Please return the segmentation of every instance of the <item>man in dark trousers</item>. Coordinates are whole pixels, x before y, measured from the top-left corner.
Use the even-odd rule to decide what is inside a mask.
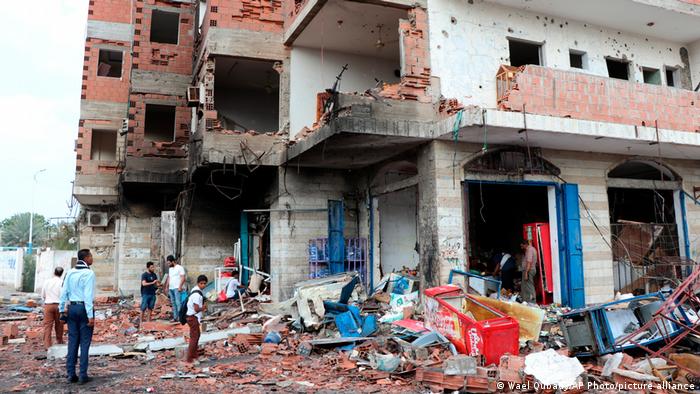
[[[517,264],[514,258],[508,253],[502,252],[496,254],[493,259],[495,265],[495,269],[493,275],[500,278],[502,284],[502,288],[512,292],[514,289],[514,277],[517,270]]]
[[[147,270],[141,275],[141,303],[140,307],[141,311],[141,322],[146,321],[150,321],[152,312],[155,306],[156,296],[156,290],[159,285],[157,274],[155,272],[155,267],[154,263],[149,261],[146,265]],[[148,311],[146,320],[144,320],[144,314],[146,310]]]
[[[89,348],[91,343],[94,327],[94,305],[95,273],[89,268],[93,263],[93,258],[89,249],[81,249],[78,253],[78,261],[76,265],[66,276],[62,287],[59,305],[59,311],[61,315],[61,320],[67,321],[68,329],[68,351],[66,363],[68,382],[84,384],[91,380],[88,373]],[[80,349],[80,367],[79,376],[76,375],[75,370],[79,347]]]

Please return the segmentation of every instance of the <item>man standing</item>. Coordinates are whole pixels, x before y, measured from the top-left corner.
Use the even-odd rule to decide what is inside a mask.
[[[537,258],[537,250],[530,244],[528,240],[523,240],[520,245],[523,252],[524,251],[521,290],[521,298],[526,302],[531,303],[535,303],[536,301],[534,278],[536,274]]]
[[[198,364],[198,343],[200,335],[200,325],[203,314],[202,312],[207,309],[204,300],[202,290],[207,286],[208,278],[204,275],[200,275],[197,279],[197,286],[193,288],[187,300],[187,306],[186,319],[190,330],[190,334],[187,357],[187,362]]]
[[[144,318],[144,312],[148,309],[147,317],[147,321],[150,321],[152,312],[155,306],[156,296],[156,289],[159,283],[155,269],[154,263],[149,261],[146,265],[147,270],[142,274],[141,281],[141,303],[140,307],[141,311],[141,322],[145,321]]]
[[[55,330],[57,344],[63,344],[63,323],[59,318],[59,306],[62,284],[63,267],[56,267],[54,271],[54,275],[51,279],[47,280],[42,289],[41,295],[44,303],[44,342],[46,349],[52,347],[52,342],[51,331]]]
[[[61,320],[66,320],[68,325],[68,351],[66,363],[67,373],[67,378],[70,383],[80,382],[80,384],[84,384],[91,380],[88,376],[89,347],[91,343],[94,327],[94,312],[93,305],[94,301],[95,273],[89,268],[93,263],[93,258],[89,249],[81,249],[78,253],[78,261],[75,267],[67,274],[62,288],[59,305],[59,311],[61,315]],[[80,366],[79,377],[74,373],[79,349],[80,347]]]
[[[517,271],[517,265],[514,258],[508,253],[502,252],[496,254],[493,259],[496,266],[493,275],[500,278],[502,284],[502,288],[512,292],[514,289],[514,275]]]
[[[177,261],[173,255],[169,255],[166,259],[169,265],[168,276],[166,280],[165,287],[168,288],[170,301],[172,305],[173,321],[179,321],[179,311],[182,306],[182,294],[186,277],[185,274],[184,269]]]

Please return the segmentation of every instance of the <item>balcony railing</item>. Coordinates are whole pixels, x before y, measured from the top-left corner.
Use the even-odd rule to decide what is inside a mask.
[[[554,116],[585,120],[608,122],[683,131],[700,132],[700,93],[688,90],[657,85],[640,83],[551,68],[530,65],[518,67],[504,65],[499,68],[496,78],[497,86],[497,102],[499,109],[513,111],[524,111],[531,114]]]

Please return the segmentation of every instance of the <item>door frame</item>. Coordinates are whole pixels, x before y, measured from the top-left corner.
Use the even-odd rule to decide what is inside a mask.
[[[525,180],[521,181],[505,180],[484,180],[467,177],[463,182],[463,193],[464,197],[463,204],[464,219],[465,249],[470,245],[469,240],[469,228],[468,224],[469,218],[469,185],[487,184],[521,186],[533,186],[546,187],[548,194],[548,201],[549,219],[553,217],[552,207],[556,215],[556,237],[554,237],[554,231],[551,231],[553,227],[550,224],[550,239],[552,246],[558,245],[558,248],[552,248],[553,280],[558,284],[553,293],[555,303],[559,303],[565,305],[569,305],[569,295],[570,291],[569,286],[570,281],[568,277],[571,273],[571,269],[566,255],[567,245],[566,229],[564,221],[564,204],[562,190],[562,184],[551,181],[545,181]],[[553,188],[555,196],[555,207],[550,206],[550,197],[549,193]],[[558,262],[557,266],[554,262]]]

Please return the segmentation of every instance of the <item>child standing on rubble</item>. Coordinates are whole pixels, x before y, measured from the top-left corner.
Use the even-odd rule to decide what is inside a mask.
[[[207,310],[202,291],[207,286],[208,278],[204,275],[199,275],[197,279],[197,286],[193,288],[189,296],[186,304],[187,312],[187,316],[186,320],[190,330],[190,337],[188,347],[187,362],[198,364],[198,343],[200,335],[200,325],[203,315],[203,311]]]

